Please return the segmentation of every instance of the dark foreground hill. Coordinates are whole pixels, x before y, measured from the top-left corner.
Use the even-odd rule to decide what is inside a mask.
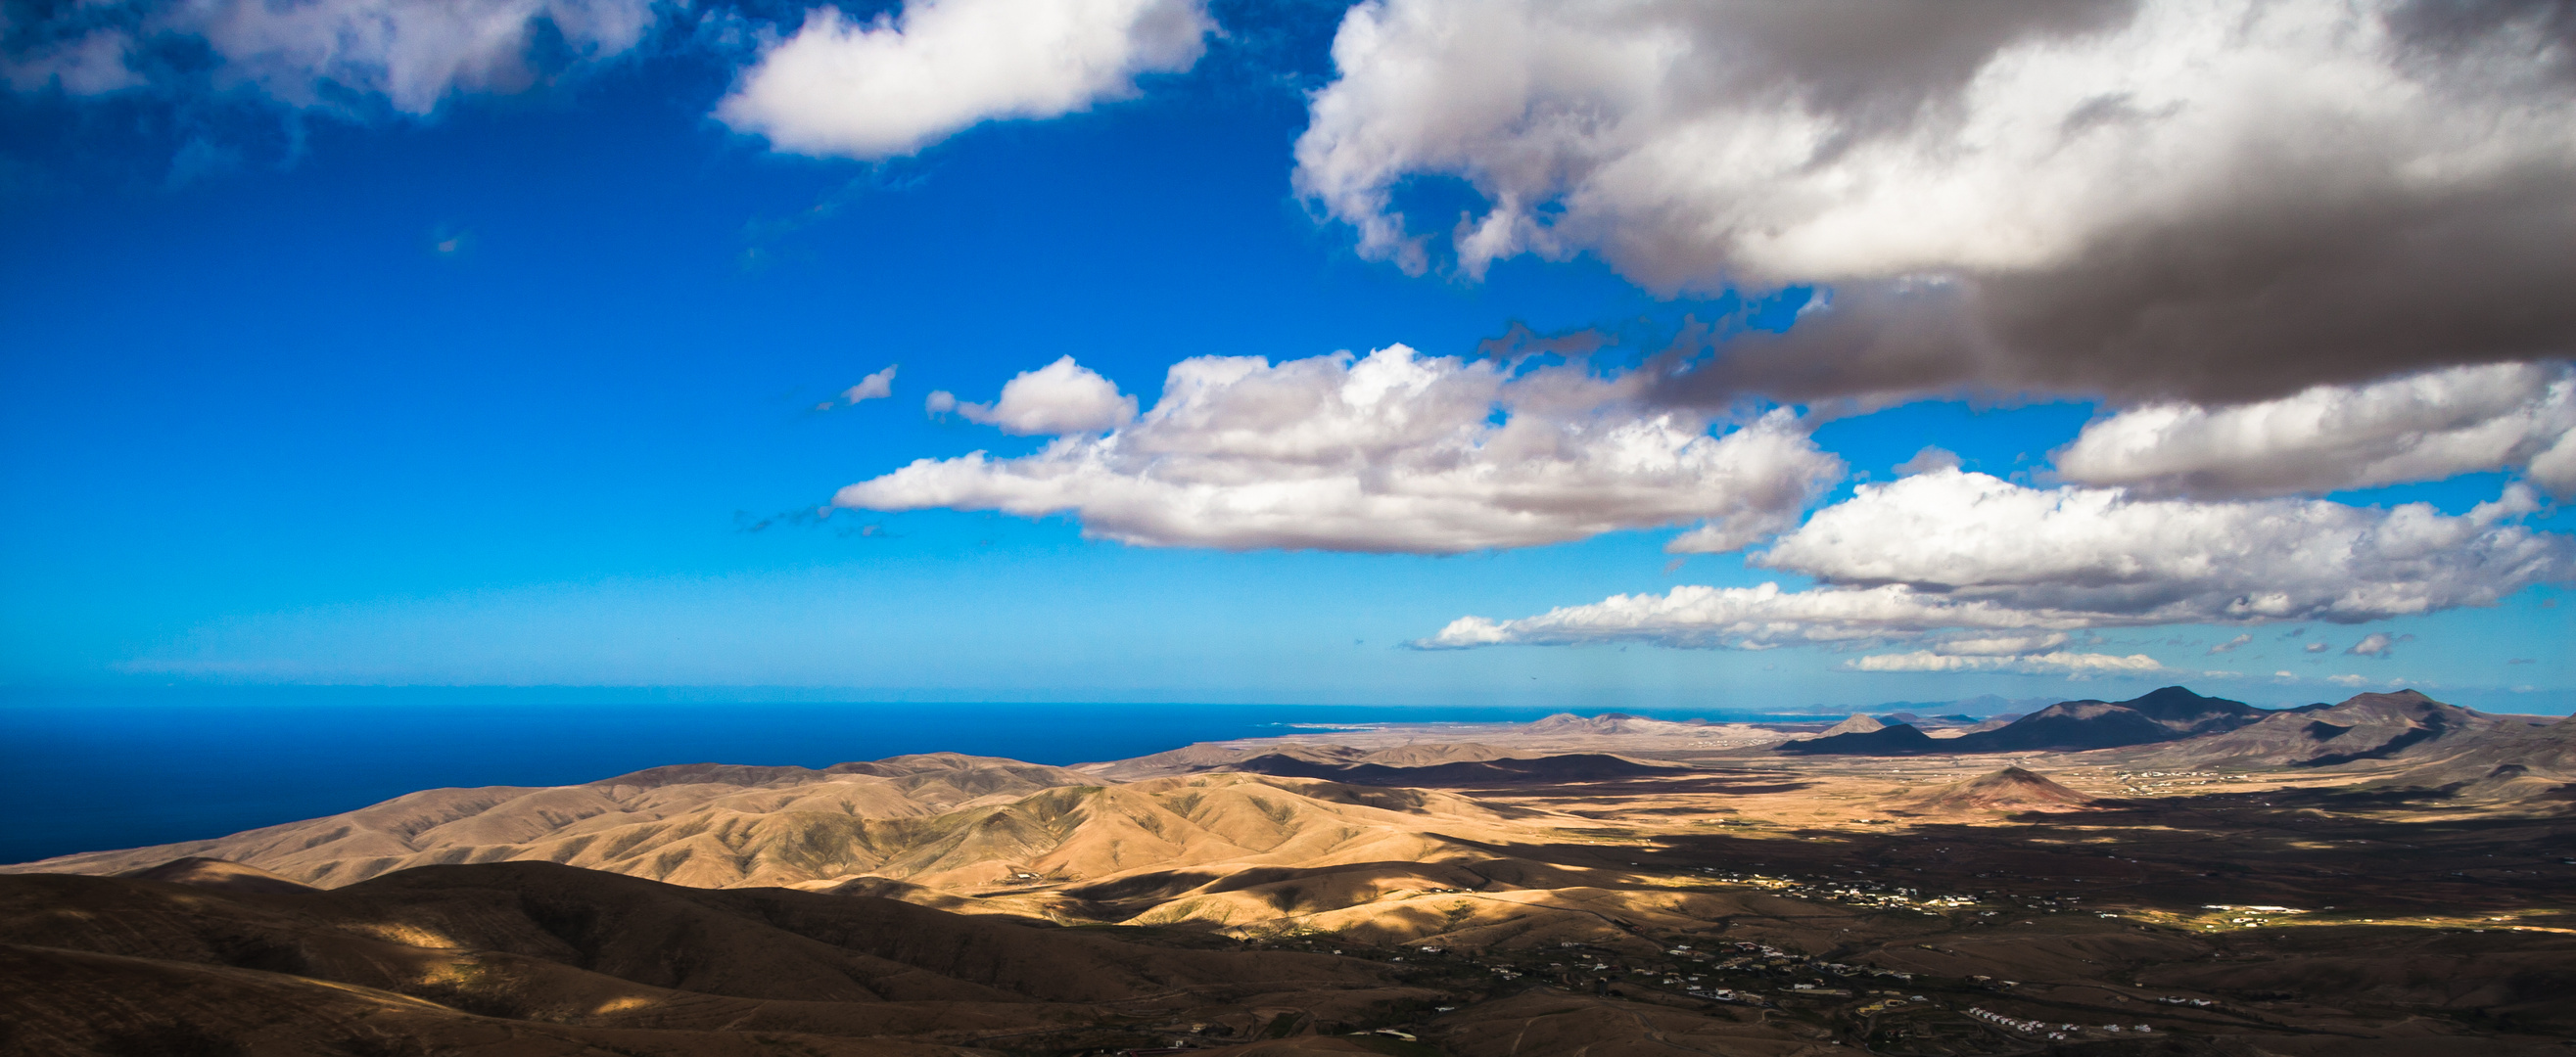
[[[1849,733],[1783,744],[1779,751],[1809,755],[1903,755],[2096,750],[2165,742],[2230,731],[2257,723],[2272,714],[2237,701],[2204,696],[2174,685],[2126,701],[2108,702],[2088,699],[2057,703],[1994,730],[1974,732],[1950,739],[1933,739],[1908,724],[1894,724],[1875,731]]]
[[[1032,928],[881,899],[766,889],[709,891],[539,862],[415,868],[336,890],[257,891],[106,877],[35,875],[0,877],[0,1048],[7,1053],[270,1054],[947,1054],[992,1035],[1063,1033],[1068,1041],[1134,1045],[1150,1038],[1095,1027],[1176,993],[1215,999],[1198,1016],[1252,1026],[1251,1007],[1282,999],[1330,1014],[1408,997],[1381,965],[1323,954],[1150,948],[1088,931]]]

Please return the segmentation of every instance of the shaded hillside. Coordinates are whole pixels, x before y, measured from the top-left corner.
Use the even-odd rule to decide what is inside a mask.
[[[1268,754],[1231,765],[1230,770],[1280,776],[1322,779],[1356,785],[1420,788],[1467,788],[1602,780],[1687,774],[1688,769],[1647,764],[1607,754],[1570,754],[1532,758],[1453,762],[1422,766],[1391,766],[1374,763],[1345,764],[1324,762],[1283,754]]]
[[[224,892],[128,879],[43,875],[0,878],[0,1018],[16,1026],[11,1052],[186,1052],[210,1038],[255,1052],[416,1053],[472,1046],[477,1054],[815,1052],[869,1054],[943,1053],[980,1035],[1098,1022],[1105,1004],[1197,988],[1257,1000],[1262,993],[1299,993],[1301,1003],[1348,991],[1355,1005],[1393,983],[1381,966],[1306,953],[1197,951],[1141,947],[1101,935],[1017,926],[879,899],[773,890],[711,892],[543,863],[422,867],[334,891]],[[489,1017],[514,1024],[503,1047]],[[368,1048],[403,1041],[421,1047],[406,1051]]]
[[[2476,736],[2455,738],[2413,751],[2399,758],[2420,758],[2426,761],[2378,784],[2381,788],[2436,790],[2448,800],[2464,804],[2508,805],[2557,813],[2576,811],[2576,717],[2537,727],[2508,719]]]
[[[2326,767],[2350,763],[2433,757],[2521,724],[2442,703],[2412,689],[2390,693],[2363,693],[2336,704],[2318,704],[2269,713],[2256,723],[2235,730],[2162,747],[2140,758],[2149,764],[2176,767],[2265,764],[2303,768]]]
[[[2237,701],[2204,696],[2179,686],[2162,688],[2120,703],[2085,700],[2063,702],[2033,713],[1999,729],[1966,735],[1947,743],[1949,752],[2041,751],[2078,751],[2176,740],[2237,729],[2259,721],[2269,713]]]
[[[1806,755],[1913,755],[1943,751],[1942,746],[1953,745],[1960,739],[1936,740],[1910,724],[1898,723],[1868,731],[1844,733],[1789,741],[1777,747],[1779,752]]]
[[[1780,751],[1800,754],[1901,755],[2092,750],[2171,741],[2233,730],[2256,723],[2271,714],[2236,701],[2202,696],[2181,687],[2166,687],[2127,701],[2107,702],[2087,699],[2056,704],[1997,728],[1936,741],[1904,724],[1865,734],[1847,734],[1780,745]],[[1889,733],[1900,730],[1915,731],[1913,736]]]

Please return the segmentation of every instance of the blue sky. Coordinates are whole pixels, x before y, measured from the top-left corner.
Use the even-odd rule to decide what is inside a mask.
[[[13,15],[0,164],[0,682],[23,687],[222,684],[687,687],[903,700],[1126,700],[1760,708],[1972,697],[2121,696],[2171,682],[2270,705],[2410,684],[2481,709],[2576,710],[2566,514],[2544,453],[2564,435],[2567,329],[2318,355],[2293,303],[2251,352],[2222,352],[2247,326],[2155,347],[1999,333],[1993,355],[1938,351],[1928,373],[1807,346],[1905,276],[2042,287],[2085,279],[2083,251],[1994,260],[1926,234],[1851,236],[1800,256],[1651,219],[1696,201],[1634,202],[1624,183],[1516,185],[1514,158],[1556,147],[1521,124],[1352,160],[1326,150],[1468,119],[1368,91],[1386,72],[1327,52],[1364,17],[1394,41],[1368,62],[1443,72],[1456,57],[1401,32],[1426,1],[1381,7],[1149,4],[1212,24],[1189,58],[1111,46],[1126,71],[1057,116],[1029,116],[1012,83],[960,95],[971,119],[907,152],[779,150],[794,121],[849,135],[850,100],[783,96],[756,135],[714,115],[801,40],[802,11],[657,9],[634,44],[554,61],[544,13],[523,43],[533,84],[456,82],[412,114],[382,76],[324,71],[327,106],[278,85],[275,54],[215,55],[176,75],[146,59],[189,40],[143,5],[108,30]],[[1050,444],[1148,437],[1167,370],[1194,357],[1263,357],[1271,365],[1401,346],[1506,380],[1490,421],[1535,420],[1542,384],[1598,382],[1566,430],[1672,420],[1703,438],[1751,437],[1764,410],[1786,408],[1781,443],[1837,472],[1760,501],[1721,452],[1691,480],[1636,486],[1656,513],[1573,518],[1592,490],[1536,495],[1532,465],[1494,454],[1470,513],[1421,515],[1444,532],[1508,506],[1521,537],[1306,537],[1193,518],[1100,498],[1179,471],[1122,468],[1052,513],[1003,510],[1012,480],[980,479],[974,498],[824,510],[839,490],[929,459],[1032,459]],[[1869,538],[1826,537],[1822,509],[1927,511],[1979,487],[2013,501],[2106,495],[2143,539],[2187,540],[2246,511],[2354,508],[2350,541],[2391,535],[2388,510],[2426,502],[2457,530],[2377,599],[2333,598],[2310,569],[2239,553],[2226,582],[2026,583],[1992,571],[2019,543],[1961,512],[1959,547],[1884,574]],[[1921,615],[1758,631],[1605,617],[1608,599],[1768,583],[1812,596],[1898,585],[1916,602],[1992,598],[2000,616]],[[2072,478],[2056,452],[2129,413],[2370,404],[2408,384],[2417,418],[2304,433],[2169,430]],[[924,409],[933,391],[1014,413],[1004,385],[1068,356],[1145,413],[1028,434]],[[2220,589],[2262,594],[2271,577],[2308,608],[2284,615],[2149,621]],[[1706,126],[1637,129],[1616,157],[1550,155],[1558,172],[1641,164]],[[129,31],[122,77],[67,65],[77,43]],[[1667,551],[1702,515],[1751,540],[1699,554]],[[2091,246],[2088,219],[2027,215],[2035,240]],[[1393,451],[1352,480],[1402,491],[1416,453]],[[849,385],[892,365],[891,395],[817,411]],[[1367,221],[1399,213],[1421,254],[1368,240]],[[1451,217],[1519,224],[1499,252]],[[2513,264],[2517,283],[2567,278],[2548,257]],[[1464,616],[1502,628],[1487,642],[1441,637]],[[1589,355],[1531,352],[1530,337],[1572,337]],[[2534,171],[2566,179],[2568,156],[2534,148]],[[2315,465],[2252,481],[2230,467]]]

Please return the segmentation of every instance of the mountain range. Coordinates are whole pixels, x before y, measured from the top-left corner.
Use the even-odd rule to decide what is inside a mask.
[[[1782,752],[1811,755],[1902,755],[2007,752],[2085,751],[2177,740],[2233,730],[2263,721],[2270,713],[2236,701],[2200,695],[2175,685],[2118,703],[2087,699],[2056,703],[1997,728],[1937,740],[1911,724],[1889,724],[1866,730],[1847,723],[1823,737],[1789,742],[1779,747]]]

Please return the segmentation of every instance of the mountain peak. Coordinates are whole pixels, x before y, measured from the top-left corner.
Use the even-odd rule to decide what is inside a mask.
[[[2041,774],[2016,766],[2008,766],[1976,778],[1944,787],[1918,798],[1915,802],[1918,807],[1930,810],[2067,810],[2083,808],[2091,804],[2094,798],[2065,786]]]
[[[1887,724],[1866,715],[1854,714],[1843,720],[1824,732],[1825,736],[1856,733],[1868,733],[1884,729]]]

